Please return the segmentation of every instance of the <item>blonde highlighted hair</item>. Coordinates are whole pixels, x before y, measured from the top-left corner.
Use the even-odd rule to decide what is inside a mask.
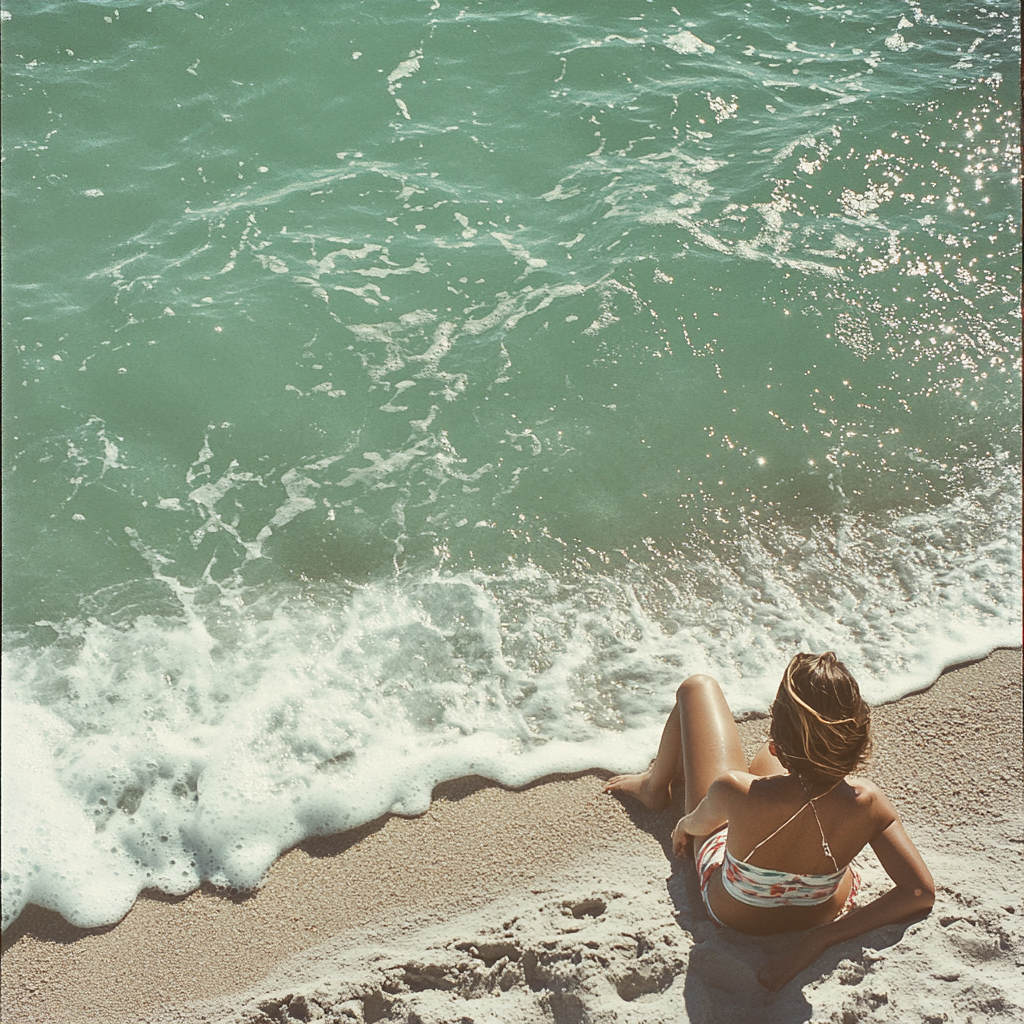
[[[780,759],[788,769],[797,774],[809,774],[830,778],[841,778],[864,765],[870,750],[870,709],[862,699],[857,682],[832,651],[819,655],[802,653],[795,656],[787,667],[772,709],[771,737]]]

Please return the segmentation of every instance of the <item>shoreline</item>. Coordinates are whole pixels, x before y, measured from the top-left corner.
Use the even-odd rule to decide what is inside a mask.
[[[461,1021],[581,1020],[807,1020],[841,1010],[889,1007],[880,1020],[927,1020],[929,999],[951,1019],[1014,1019],[1024,1008],[1019,982],[1022,936],[1021,650],[1001,648],[982,659],[947,669],[929,688],[873,709],[876,751],[866,773],[890,795],[937,879],[938,899],[930,918],[874,932],[832,949],[779,995],[769,997],[753,980],[770,941],[717,931],[703,913],[692,874],[672,858],[667,838],[680,809],[652,813],[600,793],[604,770],[548,777],[516,790],[472,776],[437,786],[429,810],[419,818],[384,817],[346,833],[305,841],[278,858],[257,893],[228,893],[205,886],[183,898],[145,892],[121,923],[102,929],[74,929],[55,913],[30,906],[4,935],[2,1017],[5,1022],[248,1021],[304,1019]],[[739,725],[748,757],[764,737],[765,719],[746,717]],[[885,876],[869,851],[864,859],[868,898],[884,890]],[[621,949],[623,933],[636,937],[632,955]]]

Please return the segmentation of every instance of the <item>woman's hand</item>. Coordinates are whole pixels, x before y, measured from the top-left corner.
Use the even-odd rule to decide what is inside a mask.
[[[772,992],[778,992],[798,974],[816,960],[821,951],[809,943],[804,942],[791,947],[786,953],[772,958],[758,973],[758,979],[761,985]]]
[[[691,841],[692,835],[686,830],[686,823],[690,815],[680,818],[671,835],[673,849],[673,853],[678,857],[682,857],[685,853]]]
[[[744,772],[728,771],[712,782],[705,796],[696,807],[678,821],[671,835],[675,856],[682,856],[694,837],[709,836],[727,823],[735,799],[741,794],[745,794],[753,777]]]

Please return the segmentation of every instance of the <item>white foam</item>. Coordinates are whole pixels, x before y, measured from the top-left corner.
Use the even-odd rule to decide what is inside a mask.
[[[343,830],[386,813],[421,813],[438,781],[476,772],[515,786],[550,772],[601,766],[620,771],[641,768],[652,755],[676,685],[688,672],[709,671],[721,680],[734,711],[764,711],[774,694],[781,666],[797,649],[836,649],[858,678],[869,701],[882,702],[931,683],[944,665],[1020,641],[1019,489],[1012,471],[945,507],[884,522],[849,516],[800,536],[776,529],[759,541],[752,529],[726,560],[694,552],[609,574],[577,573],[563,579],[531,565],[502,573],[406,576],[347,590],[324,584],[315,592],[248,590],[239,583],[184,587],[168,574],[168,560],[149,552],[156,585],[181,607],[178,617],[141,615],[126,630],[95,617],[51,625],[61,637],[49,648],[14,647],[3,655],[3,910],[5,927],[28,902],[55,909],[76,925],[93,926],[117,920],[144,886],[185,893],[207,878],[219,885],[254,887],[280,851],[312,834]],[[307,479],[296,472],[282,516],[304,507]]]
[[[681,54],[710,54],[715,52],[715,47],[698,38],[695,34],[686,29],[665,39],[665,43],[668,47]]]

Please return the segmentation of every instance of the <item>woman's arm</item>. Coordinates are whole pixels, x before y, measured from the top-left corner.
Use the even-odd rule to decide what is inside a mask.
[[[736,798],[746,793],[753,777],[744,772],[728,771],[712,782],[704,799],[688,814],[679,820],[671,836],[674,854],[681,857],[692,836],[708,836],[727,823],[733,811]]]
[[[886,872],[895,884],[893,889],[861,908],[854,909],[847,915],[808,932],[786,953],[769,961],[759,974],[760,983],[772,991],[778,991],[802,970],[814,962],[828,947],[885,925],[899,922],[930,909],[934,902],[934,881],[919,852],[896,817],[870,844]]]

